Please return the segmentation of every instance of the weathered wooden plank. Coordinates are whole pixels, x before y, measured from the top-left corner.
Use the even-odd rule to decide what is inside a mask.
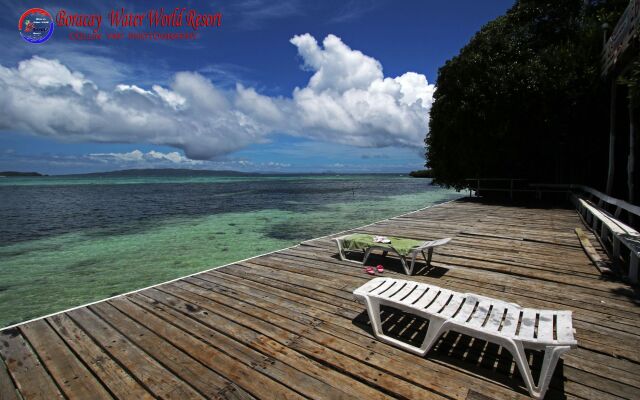
[[[265,366],[276,366],[288,371],[292,374],[286,384],[297,385],[293,380],[295,376],[290,370],[274,362],[278,360],[292,366],[296,370],[319,379],[335,388],[359,398],[383,399],[388,397],[356,380],[350,378],[324,366],[255,331],[226,318],[196,307],[175,297],[169,296],[161,292],[148,291],[144,294],[160,298],[163,302],[141,295],[132,296],[132,301],[136,304],[163,318],[169,318],[178,326],[194,335],[211,346],[223,348],[231,355],[244,362],[250,362],[253,367],[269,375],[270,371],[265,371]],[[262,353],[262,362],[253,360],[251,354],[256,350]],[[331,388],[327,393],[344,398],[344,394],[336,394]],[[260,390],[264,386],[257,386]]]
[[[589,239],[582,229],[578,228],[575,228],[576,235],[577,235],[581,243],[586,254],[596,267],[601,273],[611,273],[611,270],[602,259],[602,258],[597,252],[591,243]]]
[[[228,386],[229,382],[168,342],[156,334],[157,325],[148,328],[142,324],[134,321],[123,314],[116,308],[112,306],[113,302],[121,305],[124,300],[115,300],[111,302],[100,303],[91,307],[94,312],[134,343],[178,377],[197,390],[207,398],[215,397]],[[160,327],[170,328],[170,325],[160,325]],[[186,335],[179,336],[184,340]],[[223,359],[218,361],[222,363]]]
[[[299,339],[295,341],[296,345],[304,345],[309,346],[308,352],[312,354],[319,354],[315,344],[319,344],[344,354],[363,360],[367,363],[392,373],[396,373],[407,361],[412,360],[410,364],[418,364],[427,361],[405,353],[394,351],[393,356],[383,351],[378,350],[377,342],[372,343],[368,337],[358,337],[350,336],[351,340],[341,338],[342,334],[349,336],[348,332],[330,324],[324,321],[314,329],[306,329],[302,326],[296,328],[295,321],[304,322],[296,312],[292,312],[290,307],[264,304],[259,300],[240,295],[234,292],[230,292],[217,296],[213,287],[209,287],[210,291],[204,292],[191,288],[195,292],[207,297],[215,296],[216,302],[222,302],[216,309],[223,305],[238,308],[228,302],[238,298],[247,303],[242,309],[261,319],[265,318],[269,321],[289,331],[304,331],[303,337],[310,340]],[[458,390],[459,385],[456,381],[465,380],[461,376],[449,377],[446,372],[429,363],[425,362],[424,369],[403,371],[402,376],[452,397],[458,398],[457,393],[466,393]],[[503,394],[496,391],[494,397],[502,398]],[[379,349],[393,349],[385,344]],[[268,314],[263,314],[263,307],[268,308]],[[432,380],[437,376],[439,378],[437,383]],[[474,386],[475,382],[464,383]],[[402,358],[404,362],[399,362],[397,358]],[[182,298],[189,294],[180,294]],[[225,314],[232,311],[227,308]],[[283,318],[277,317],[274,313],[282,316]],[[358,369],[355,365],[352,369]]]
[[[564,372],[565,376],[573,381],[603,392],[626,399],[632,399],[638,396],[639,391],[636,387],[594,374],[582,370],[577,368],[569,367],[565,367]]]
[[[0,354],[4,360],[8,370],[16,384],[22,396],[27,399],[40,399],[44,400],[55,399],[64,399],[64,398],[57,386],[25,339],[17,328],[3,331],[0,335]]]
[[[269,286],[284,290],[287,290],[344,309],[355,311],[360,307],[353,303],[352,299],[345,299],[330,295],[313,289],[300,284],[300,282],[290,279],[282,278],[271,274],[267,271],[254,269],[252,265],[244,265],[237,264],[224,268],[224,273],[232,274],[244,280],[249,280],[266,284]]]
[[[49,373],[68,398],[77,399],[93,398],[98,399],[111,399],[112,397],[96,379],[91,373],[76,357],[69,349],[64,342],[44,320],[37,320],[29,324],[23,325],[19,328],[46,367]]]
[[[189,285],[187,291],[182,284],[178,282],[171,285],[162,286],[162,290],[208,310],[210,312],[222,313],[235,321],[242,321],[242,324],[267,335],[275,340],[320,362],[331,364],[333,368],[356,377],[389,392],[409,398],[431,398],[438,399],[442,397],[420,387],[398,378],[389,372],[385,372],[362,363],[355,358],[357,354],[371,353],[365,349],[360,349],[343,342],[338,342],[336,338],[323,335],[325,339],[320,343],[307,339],[305,335],[318,335],[317,331],[313,325],[306,325],[286,319],[266,310],[258,308],[247,303],[242,303],[229,297],[202,290]],[[426,380],[426,372],[415,378],[435,386],[441,386],[441,382]],[[403,375],[407,376],[418,375],[411,371],[403,371]],[[393,360],[388,360],[387,369],[392,369]],[[446,390],[452,392],[458,388],[446,386]],[[394,375],[398,369],[393,369]],[[210,302],[215,298],[215,303]]]
[[[603,316],[601,312],[608,309],[609,300],[604,303],[593,296],[585,296],[574,293],[562,293],[556,289],[547,291],[540,285],[520,289],[506,288],[498,292],[492,290],[496,287],[494,281],[499,277],[489,277],[484,287],[490,288],[491,292],[481,289],[470,287],[469,284],[475,282],[479,279],[478,274],[466,274],[463,279],[454,282],[445,276],[440,278],[434,283],[444,287],[458,288],[459,291],[469,291],[518,302],[528,306],[542,308],[554,308],[570,306],[572,308],[580,308],[586,312],[575,315],[578,320],[583,320],[591,324],[597,324],[619,328],[619,324],[627,320],[633,325],[633,320],[623,317],[628,315],[621,310],[613,312],[616,318]],[[521,302],[522,298],[505,297],[504,290],[535,298],[534,302]],[[640,334],[640,330],[630,325],[621,329],[624,331]],[[338,266],[333,268],[333,273],[344,274],[349,269]],[[325,263],[321,261],[316,261],[315,269],[326,268]],[[590,302],[583,299],[591,299],[591,304],[598,305],[596,310],[591,307],[585,308],[585,303]],[[294,264],[306,267],[304,260],[296,259]],[[449,273],[452,278],[461,272],[457,270]],[[251,279],[251,276],[246,276],[246,279]],[[552,297],[555,302],[549,302]],[[348,291],[353,288],[344,288]],[[563,301],[557,302],[562,297]],[[609,317],[612,322],[608,322]]]
[[[151,392],[158,397],[177,400],[187,398],[204,399],[204,397],[183,381],[172,373],[117,331],[86,308],[81,308],[69,312],[66,314],[86,332],[107,352],[130,372],[140,382]]]
[[[610,315],[615,315],[615,321],[624,323],[627,319],[630,326],[636,323],[628,317],[630,313],[637,313],[638,305],[622,303],[609,297],[616,295],[617,289],[607,291],[607,298],[604,302],[598,297],[604,294],[600,291],[568,290],[565,286],[544,282],[529,282],[490,273],[483,273],[467,271],[463,269],[449,270],[446,275],[436,278],[441,286],[453,285],[458,287],[463,286],[469,291],[478,291],[477,287],[493,289],[500,288],[500,293],[505,291],[535,299],[545,300],[547,305],[539,307],[568,306],[575,308],[581,308],[587,311],[594,317],[585,321],[593,323]],[[355,268],[332,264],[318,257],[313,267],[318,269],[326,268],[342,274],[357,274],[366,279],[361,272],[347,272]],[[311,266],[311,258],[299,258],[290,261],[301,267]],[[509,285],[496,285],[496,280]],[[500,298],[504,297],[504,293],[493,296]],[[420,280],[421,276],[416,276],[411,279]],[[593,312],[594,306],[598,306],[597,311]],[[386,274],[394,274],[389,270]],[[257,260],[253,263],[263,263]],[[477,286],[474,290],[471,286]]]
[[[17,388],[15,386],[11,378],[1,357],[0,358],[0,399],[5,400],[18,400]]]
[[[615,354],[630,358],[637,361],[639,355],[632,343],[635,336],[626,336],[623,332],[606,328],[604,327],[600,328],[593,324],[594,320],[590,320],[587,324],[576,323],[578,327],[582,329],[582,338],[586,338],[591,339],[587,343],[591,344],[604,343],[611,347]],[[558,308],[556,303],[548,301],[548,296],[546,301],[531,301],[523,303],[517,299],[505,298],[504,292],[480,291],[461,287],[460,291],[468,291],[481,293],[492,297],[503,298],[510,301],[517,301],[523,305],[531,307],[544,308]],[[573,319],[581,320],[581,314],[575,314]],[[620,340],[614,341],[610,340],[612,336],[619,336]],[[595,318],[599,317],[599,312],[592,312]],[[598,351],[602,350],[601,346],[592,347]],[[348,292],[354,288],[347,287],[344,289]],[[531,288],[532,293],[536,293],[536,287]],[[488,283],[488,287],[493,287],[494,283]],[[430,299],[425,300],[430,302]],[[446,286],[441,284],[439,286]],[[438,284],[438,282],[433,283]]]
[[[150,400],[154,398],[151,394],[119,365],[105,352],[81,329],[65,314],[58,314],[47,319],[51,325],[67,344],[84,362],[110,391],[119,399],[134,398],[144,400]]]
[[[338,337],[368,350],[368,360],[379,360],[380,364],[386,363],[389,357],[399,362],[411,364],[422,370],[437,374],[440,380],[444,382],[449,379],[460,382],[471,387],[477,387],[478,391],[483,392],[487,390],[488,386],[485,382],[471,380],[467,377],[459,374],[449,375],[451,371],[443,369],[424,358],[419,358],[395,348],[376,341],[371,342],[371,336],[366,332],[343,328],[332,316],[317,314],[317,317],[322,319],[321,323],[317,325],[317,329],[330,335]],[[292,303],[286,303],[278,307],[278,303],[266,305],[262,303],[263,297],[262,293],[253,293],[253,299],[244,296],[242,300],[267,308],[271,311],[290,318],[297,318],[290,310],[297,310],[301,308]],[[228,290],[220,292],[233,297],[239,297],[234,293],[242,288],[236,284],[227,286]],[[500,398],[507,392],[501,392],[495,388],[490,388],[493,398]],[[302,308],[302,313],[309,313],[308,309]],[[215,291],[214,287],[206,287]],[[208,281],[213,278],[206,277]]]
[[[558,306],[554,303],[544,302],[545,303],[537,302],[533,302],[535,303],[525,304],[525,305],[542,308],[546,308],[550,307],[554,308]],[[504,293],[493,293],[489,292],[484,294],[490,295],[494,297],[500,297],[498,298],[504,297]],[[617,346],[621,346],[621,343],[630,342],[622,337]],[[618,333],[611,331],[607,331],[606,335],[618,335]],[[592,321],[589,321],[589,325],[585,326],[587,330],[591,329]],[[611,342],[610,338],[603,337],[604,340]],[[617,349],[617,354],[624,354],[624,349],[622,353]],[[580,315],[579,314],[573,317],[580,319]],[[633,357],[633,353],[627,353],[632,357]],[[594,317],[598,315],[597,313],[594,313]],[[469,290],[471,291],[478,292],[477,290]],[[536,290],[531,290],[534,292]],[[512,299],[507,299],[512,301]],[[348,290],[350,289],[344,288]]]
[[[336,315],[321,308],[309,307],[304,307],[296,296],[286,292],[277,292],[277,289],[273,290],[247,285],[245,281],[239,282],[226,279],[224,274],[208,275],[203,274],[197,277],[194,277],[184,280],[200,286],[206,287],[210,284],[214,284],[223,291],[227,289],[244,293],[253,296],[259,297],[266,302],[277,304],[287,304],[288,309],[296,309],[300,311],[300,314],[319,319],[329,320],[333,323],[351,331],[361,333],[361,330],[353,325],[352,321],[360,312],[351,313],[351,315],[344,317],[340,314]],[[310,323],[314,319],[309,319]]]
[[[247,386],[247,390],[258,396],[262,395],[265,390],[280,398],[298,398],[298,394],[284,386],[288,385],[306,396],[321,398],[348,398],[345,394],[322,382],[285,365],[274,362],[263,355],[248,348],[239,346],[231,340],[225,340],[221,335],[217,335],[216,347],[231,353],[244,362],[239,362],[221,351],[216,352],[209,346],[184,331],[173,326],[165,324],[160,318],[126,300],[115,300],[111,302],[117,307],[159,334],[166,340],[194,355],[202,353],[208,354],[205,360],[207,366],[226,372],[225,376]],[[208,380],[206,375],[195,379],[202,379],[205,385]],[[193,329],[193,323],[188,326],[189,330]],[[188,382],[194,382],[192,377]],[[282,383],[277,385],[276,380]]]

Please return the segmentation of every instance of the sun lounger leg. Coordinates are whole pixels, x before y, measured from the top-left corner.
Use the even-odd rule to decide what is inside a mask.
[[[432,257],[434,248],[432,246],[428,251],[428,256],[426,260],[427,265],[430,266],[431,264]]]
[[[340,259],[344,261],[348,261],[346,258],[346,256],[342,247],[342,245],[341,240],[337,239],[335,239],[336,242],[338,247]]]
[[[545,349],[545,353],[538,385],[535,389],[535,393],[529,388],[530,393],[535,397],[539,398],[543,398],[548,388],[557,363],[561,355],[571,349],[569,346],[549,346]]]
[[[400,260],[403,267],[407,275],[411,275],[411,271],[408,266],[406,260],[404,256],[400,256]]]
[[[413,353],[422,356],[424,356],[439,337],[444,320],[434,319],[429,325],[426,338],[420,348],[409,344],[402,341],[386,335],[383,333],[380,312],[380,302],[376,301],[376,299],[366,298],[365,302],[366,302],[367,311],[372,327],[374,335],[381,341],[394,345]]]
[[[342,241],[339,239],[334,239],[337,244],[338,248],[338,252],[339,256],[342,261],[345,261],[358,264],[361,264],[361,262],[356,260],[352,260],[348,258],[347,257],[346,252],[347,254],[347,250],[344,249],[342,245],[343,245]]]
[[[372,248],[367,248],[367,249],[364,254],[362,264],[365,265],[367,260],[371,254]]]
[[[368,314],[372,327],[375,336],[379,337],[383,335],[382,330],[382,326],[380,314],[380,304],[376,299],[366,298],[366,305]]]
[[[528,389],[532,397],[538,398],[536,389],[530,367],[529,367],[524,349],[524,347],[520,341],[516,342],[512,340],[508,340],[503,343],[504,348],[509,351],[512,355],[526,386]]]
[[[427,333],[424,339],[422,344],[419,349],[419,353],[422,357],[430,350],[437,341],[442,334],[447,328],[445,326],[445,321],[437,318],[432,318],[429,322]]]
[[[417,257],[417,252],[414,251],[412,255],[411,264],[410,269],[408,275],[412,275],[413,273],[414,268],[416,259]]]
[[[535,384],[530,367],[529,367],[523,345],[519,342],[508,341],[503,343],[504,347],[512,353],[517,366],[530,394],[534,398],[539,399],[543,398],[547,390],[552,377],[553,372],[561,355],[570,349],[570,346],[547,346],[546,348],[538,385]]]
[[[408,266],[407,260],[405,256],[400,255],[400,259],[403,267],[407,275],[411,275],[413,274],[413,270],[415,263],[416,256],[416,252],[412,253],[411,263]]]

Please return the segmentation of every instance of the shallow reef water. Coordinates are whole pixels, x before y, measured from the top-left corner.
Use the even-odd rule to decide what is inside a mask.
[[[65,179],[61,178],[4,179],[0,184],[0,302],[0,327],[105,298],[297,244],[301,241],[360,226],[434,204],[460,197],[460,193],[427,184],[430,180],[388,175],[352,175],[348,176],[315,176],[176,178]]]

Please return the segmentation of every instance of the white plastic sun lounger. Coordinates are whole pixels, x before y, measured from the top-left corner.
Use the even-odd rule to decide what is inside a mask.
[[[453,238],[444,238],[431,241],[426,241],[419,246],[412,249],[412,250],[406,257],[402,255],[391,246],[382,244],[378,246],[376,245],[368,247],[365,252],[361,264],[365,264],[368,258],[373,250],[382,250],[385,257],[388,251],[392,251],[398,255],[401,261],[403,267],[407,275],[412,275],[416,259],[419,254],[421,254],[425,260],[427,265],[430,265],[434,248],[447,243]],[[341,260],[359,263],[361,262],[348,259],[345,254],[348,250],[343,249],[343,240],[351,235],[344,235],[333,239],[336,242]],[[412,258],[410,264],[406,263],[408,257]],[[427,251],[427,255],[425,255],[425,251]]]
[[[572,325],[572,312],[523,308],[516,304],[502,301],[470,293],[460,293],[424,283],[382,277],[371,280],[353,292],[357,300],[365,303],[375,336],[380,340],[422,356],[428,352],[442,334],[451,330],[500,345],[512,354],[531,396],[537,399],[542,399],[548,387],[554,370],[560,356],[567,351],[577,346]],[[387,305],[429,320],[427,334],[419,348],[383,334],[380,313],[380,305]],[[524,348],[545,351],[539,382],[535,384],[525,353]]]

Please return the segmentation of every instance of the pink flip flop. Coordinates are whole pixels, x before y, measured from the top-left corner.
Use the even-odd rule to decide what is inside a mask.
[[[370,275],[374,275],[375,274],[374,269],[373,267],[369,266],[367,267],[366,267],[364,271],[368,274]]]
[[[384,269],[382,265],[377,265],[376,269],[378,273],[383,273],[384,271]]]

